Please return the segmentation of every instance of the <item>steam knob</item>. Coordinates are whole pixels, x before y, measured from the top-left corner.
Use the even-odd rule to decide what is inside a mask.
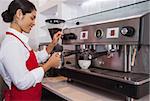
[[[121,32],[122,35],[127,36],[129,37],[134,35],[135,31],[135,29],[133,27],[129,26],[124,26],[126,27],[122,27]]]

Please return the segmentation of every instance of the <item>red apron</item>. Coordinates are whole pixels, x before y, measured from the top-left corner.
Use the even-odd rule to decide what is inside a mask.
[[[40,101],[41,97],[42,88],[42,84],[41,83],[37,83],[35,87],[30,87],[29,89],[25,90],[19,90],[16,86],[12,84],[11,88],[12,89],[6,92],[8,93],[5,93],[6,97],[5,95],[5,100],[8,101]],[[33,50],[30,51],[27,47],[17,36],[12,33],[8,32],[6,32],[7,35],[11,35],[15,37],[22,42],[22,44],[26,47],[30,54],[28,60],[26,62],[26,66],[29,71],[34,70],[32,69],[38,68],[38,65],[35,54],[34,54]]]

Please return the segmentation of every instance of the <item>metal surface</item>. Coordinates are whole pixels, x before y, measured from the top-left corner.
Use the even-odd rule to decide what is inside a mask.
[[[80,70],[81,69],[76,69],[76,67],[74,66],[68,65],[63,66],[67,69],[70,69],[80,73],[86,73],[84,74],[94,75],[101,78],[101,77],[104,78],[114,80],[120,82],[126,83],[128,84],[137,85],[135,86],[141,85],[150,81],[149,75],[148,74],[140,73],[127,73],[115,71],[106,70],[97,68],[90,68],[87,70],[82,69]]]
[[[141,27],[140,32],[141,30],[141,41],[140,39],[141,42],[140,43],[144,45],[150,45],[150,38],[149,40],[150,36],[150,13],[148,13],[142,17],[141,20]]]
[[[140,28],[139,24],[140,18],[132,18],[134,19],[130,19],[118,21],[105,23],[93,25],[80,27],[73,28],[69,29],[65,29],[63,34],[74,33],[77,35],[77,40],[75,40],[63,41],[63,44],[82,44],[86,43],[88,44],[92,43],[99,44],[110,44],[108,43],[115,44],[138,44],[139,36],[139,26]],[[109,38],[111,39],[106,38],[107,28],[119,27],[120,31],[122,27],[124,27],[125,26],[133,26],[136,31],[134,36],[132,37],[124,37],[123,35],[119,34],[119,38]],[[89,36],[88,39],[84,40],[80,40],[80,33],[83,31],[87,31],[89,32]],[[97,29],[102,29],[104,33],[104,36],[100,39],[96,38],[95,35],[96,30],[99,30]]]

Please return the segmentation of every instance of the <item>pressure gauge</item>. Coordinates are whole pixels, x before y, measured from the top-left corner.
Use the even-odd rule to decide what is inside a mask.
[[[102,29],[98,29],[97,31],[96,29],[95,36],[100,39],[103,37],[103,30]]]
[[[122,27],[121,32],[122,35],[127,36],[129,37],[134,35],[135,31],[135,29],[133,27],[129,26],[124,26],[126,27]]]

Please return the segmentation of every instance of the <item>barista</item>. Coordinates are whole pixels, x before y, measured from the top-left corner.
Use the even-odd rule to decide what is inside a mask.
[[[5,100],[8,101],[40,101],[41,95],[41,91],[42,87],[41,82],[43,78],[45,72],[51,68],[59,67],[60,63],[60,57],[58,53],[53,53],[49,59],[48,58],[55,45],[57,44],[58,40],[61,36],[61,32],[57,32],[54,36],[52,41],[47,47],[47,48],[41,51],[35,52],[32,50],[28,44],[28,38],[22,34],[24,33],[22,32],[29,33],[31,29],[35,24],[36,14],[36,9],[34,5],[30,2],[27,0],[13,0],[10,4],[7,10],[5,11],[1,14],[4,22],[10,23],[10,27],[9,27],[7,32],[5,38],[1,44],[1,48],[0,53],[1,54],[0,59],[3,66],[0,69],[1,74],[4,80],[10,89],[5,92]],[[37,63],[43,62],[48,59],[48,61],[46,63],[39,67]]]

